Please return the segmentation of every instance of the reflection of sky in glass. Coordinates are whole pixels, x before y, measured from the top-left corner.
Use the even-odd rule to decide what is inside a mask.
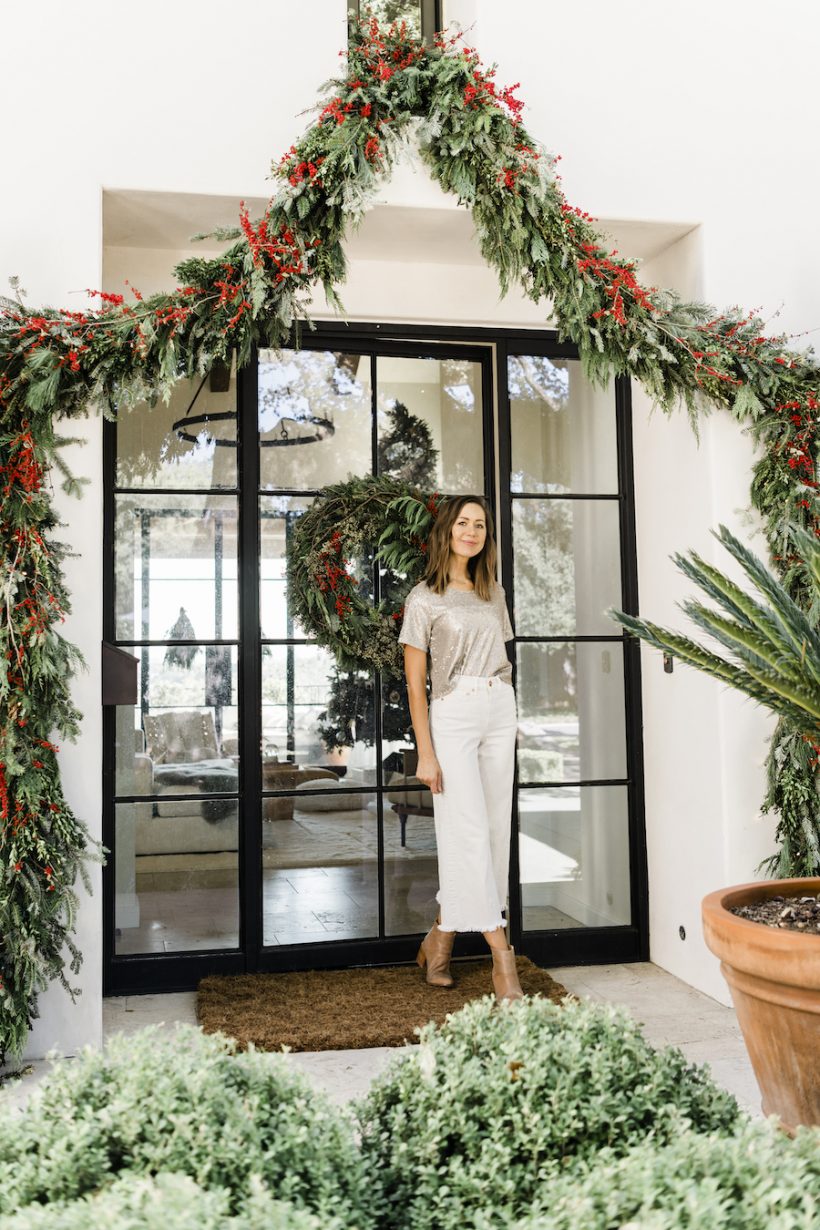
[[[168,439],[164,441],[160,451],[160,464],[165,465],[173,465],[190,468],[194,465],[200,465],[213,461],[216,449],[216,444],[214,438],[204,427],[199,434],[195,445],[189,445],[188,450],[175,456],[171,456],[171,445]],[[174,448],[179,446],[175,443]]]
[[[312,417],[333,418],[333,403],[338,396],[363,395],[363,386],[342,366],[336,364],[332,354],[304,352],[298,360],[281,358],[276,362],[260,366],[259,415],[259,429],[262,434],[271,431],[284,419],[303,421]],[[305,391],[306,378],[319,378],[321,384]]]
[[[457,385],[445,385],[445,391],[449,398],[460,408],[472,411],[475,409],[476,400],[472,388],[467,384],[461,384]]]

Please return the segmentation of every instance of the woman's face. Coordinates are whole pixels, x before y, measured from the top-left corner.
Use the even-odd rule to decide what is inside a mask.
[[[460,511],[451,530],[450,548],[452,553],[470,559],[480,554],[485,544],[487,535],[486,516],[481,506],[474,503],[467,503]]]

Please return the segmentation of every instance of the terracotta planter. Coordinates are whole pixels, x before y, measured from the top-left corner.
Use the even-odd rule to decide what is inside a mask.
[[[763,1113],[778,1115],[787,1129],[802,1124],[820,1125],[820,933],[810,934],[753,923],[729,912],[730,908],[780,896],[816,896],[820,891],[820,878],[798,878],[748,884],[720,890],[707,896],[701,905],[706,944],[721,961],[721,970],[728,983],[743,1036],[761,1093]]]

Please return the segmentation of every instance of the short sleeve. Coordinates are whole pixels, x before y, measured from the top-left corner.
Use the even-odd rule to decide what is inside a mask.
[[[429,647],[431,624],[428,606],[417,592],[411,591],[406,601],[402,626],[399,638],[399,642],[421,650],[427,652]]]
[[[503,587],[499,586],[502,612],[502,637],[505,642],[514,639],[514,630],[511,623],[508,610],[506,595]]]

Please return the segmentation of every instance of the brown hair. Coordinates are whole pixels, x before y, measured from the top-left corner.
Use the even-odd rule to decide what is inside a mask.
[[[482,551],[467,562],[468,573],[474,584],[477,596],[486,601],[490,601],[496,586],[496,563],[497,557],[491,510],[485,498],[479,495],[451,496],[441,505],[428,540],[428,559],[425,577],[426,584],[437,594],[443,594],[448,586],[452,528],[464,507],[471,503],[480,506],[484,513],[486,525],[486,539]]]

